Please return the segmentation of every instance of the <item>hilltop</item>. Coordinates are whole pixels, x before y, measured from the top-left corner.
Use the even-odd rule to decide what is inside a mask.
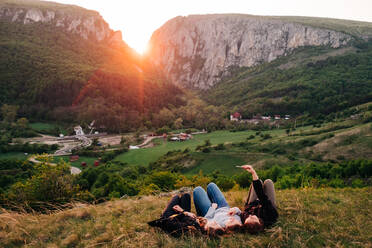
[[[199,89],[208,89],[219,83],[223,77],[229,77],[232,70],[243,67],[252,67],[272,61],[295,52],[297,48],[310,47],[323,47],[329,50],[352,46],[355,41],[368,40],[372,33],[372,23],[322,18],[302,17],[291,17],[259,16],[239,14],[211,14],[209,15],[192,15],[184,17],[180,16],[170,20],[153,33],[150,41],[149,58],[154,63],[163,71],[166,77],[174,83],[185,87]]]
[[[362,189],[354,189],[350,188],[338,189],[322,188],[324,189],[307,188],[299,190],[277,190],[277,200],[280,217],[276,226],[259,235],[240,234],[228,235],[220,238],[212,239],[202,236],[188,236],[177,239],[150,227],[145,223],[158,217],[169,200],[169,196],[147,196],[111,201],[99,205],[79,204],[73,205],[72,209],[67,209],[48,214],[37,214],[17,213],[0,210],[0,245],[7,247],[17,247],[21,246],[36,247],[173,247],[295,247],[371,247],[370,234],[372,230],[372,192],[370,187]],[[247,191],[233,191],[225,193],[229,204],[241,207]]]

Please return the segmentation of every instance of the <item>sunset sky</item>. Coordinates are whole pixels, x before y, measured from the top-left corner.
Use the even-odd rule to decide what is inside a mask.
[[[257,15],[272,15],[307,16],[337,18],[372,22],[372,0],[311,0],[306,1],[302,0],[198,0],[126,0],[122,1],[114,0],[54,0],[57,2],[79,5],[85,8],[97,10],[110,25],[112,29],[122,31],[124,40],[132,47],[140,53],[144,51],[152,33],[169,19],[180,15],[184,16],[192,14],[227,13],[241,13]]]

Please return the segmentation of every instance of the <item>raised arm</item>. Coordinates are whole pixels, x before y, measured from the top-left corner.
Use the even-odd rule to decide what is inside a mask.
[[[254,181],[259,179],[259,178],[256,172],[252,166],[250,165],[244,165],[240,167],[247,171],[251,173],[252,174],[252,178]]]
[[[254,189],[258,198],[261,202],[262,204],[266,204],[267,200],[268,202],[268,198],[265,194],[263,190],[263,186],[262,183],[253,167],[250,165],[244,165],[240,167],[252,174],[253,184]]]

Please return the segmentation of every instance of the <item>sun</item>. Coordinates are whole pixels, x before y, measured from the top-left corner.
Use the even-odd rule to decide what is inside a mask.
[[[139,54],[143,55],[147,51],[148,47],[148,40],[143,38],[144,37],[131,36],[133,37],[123,37],[124,41],[133,49]]]

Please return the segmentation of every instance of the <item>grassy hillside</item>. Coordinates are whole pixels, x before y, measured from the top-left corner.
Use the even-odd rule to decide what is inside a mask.
[[[7,247],[18,247],[22,246],[33,247],[175,247],[371,247],[372,219],[372,188],[356,189],[349,188],[341,189],[331,189],[327,188],[319,189],[306,188],[298,190],[277,190],[277,203],[280,215],[278,222],[274,227],[259,235],[240,234],[228,235],[220,238],[210,239],[204,236],[186,236],[182,238],[173,238],[159,230],[150,227],[145,223],[158,217],[169,200],[169,196],[148,196],[112,201],[98,205],[77,204],[72,209],[62,210],[48,214],[37,214],[17,213],[0,210],[0,246]],[[246,196],[247,191],[233,191],[225,194],[230,205],[241,207]]]
[[[244,163],[248,163],[258,167],[270,167],[274,165],[285,165],[298,162],[302,163],[335,161],[340,162],[360,158],[368,159],[372,157],[372,132],[370,119],[372,107],[369,103],[334,114],[339,118],[319,125],[303,125],[301,120],[297,121],[297,126],[294,130],[295,123],[293,119],[282,125],[287,125],[288,127],[257,132],[252,130],[232,132],[227,130],[195,135],[193,139],[183,142],[174,142],[158,139],[154,141],[154,147],[129,151],[118,156],[113,160],[127,163],[131,165],[139,165],[146,166],[162,157],[167,161],[167,153],[177,150],[183,151],[187,148],[189,156],[186,160],[176,162],[180,165],[185,162],[184,174],[198,174],[201,169],[206,175],[216,170],[226,175],[233,175],[240,172],[235,166]],[[207,139],[211,144],[205,152],[196,148],[203,145]],[[358,117],[354,119],[349,118],[354,114]],[[168,155],[170,160],[172,155]]]
[[[306,47],[298,49],[286,57],[282,57],[272,62],[251,68],[240,68],[211,89],[201,94],[209,103],[228,106],[232,110],[241,112],[246,117],[250,117],[255,114],[282,114],[300,115],[307,113],[312,115],[327,114],[369,101],[372,97],[372,79],[371,74],[372,62],[371,58],[372,48],[372,42],[359,42],[352,47],[336,49],[332,49],[325,47]]]

